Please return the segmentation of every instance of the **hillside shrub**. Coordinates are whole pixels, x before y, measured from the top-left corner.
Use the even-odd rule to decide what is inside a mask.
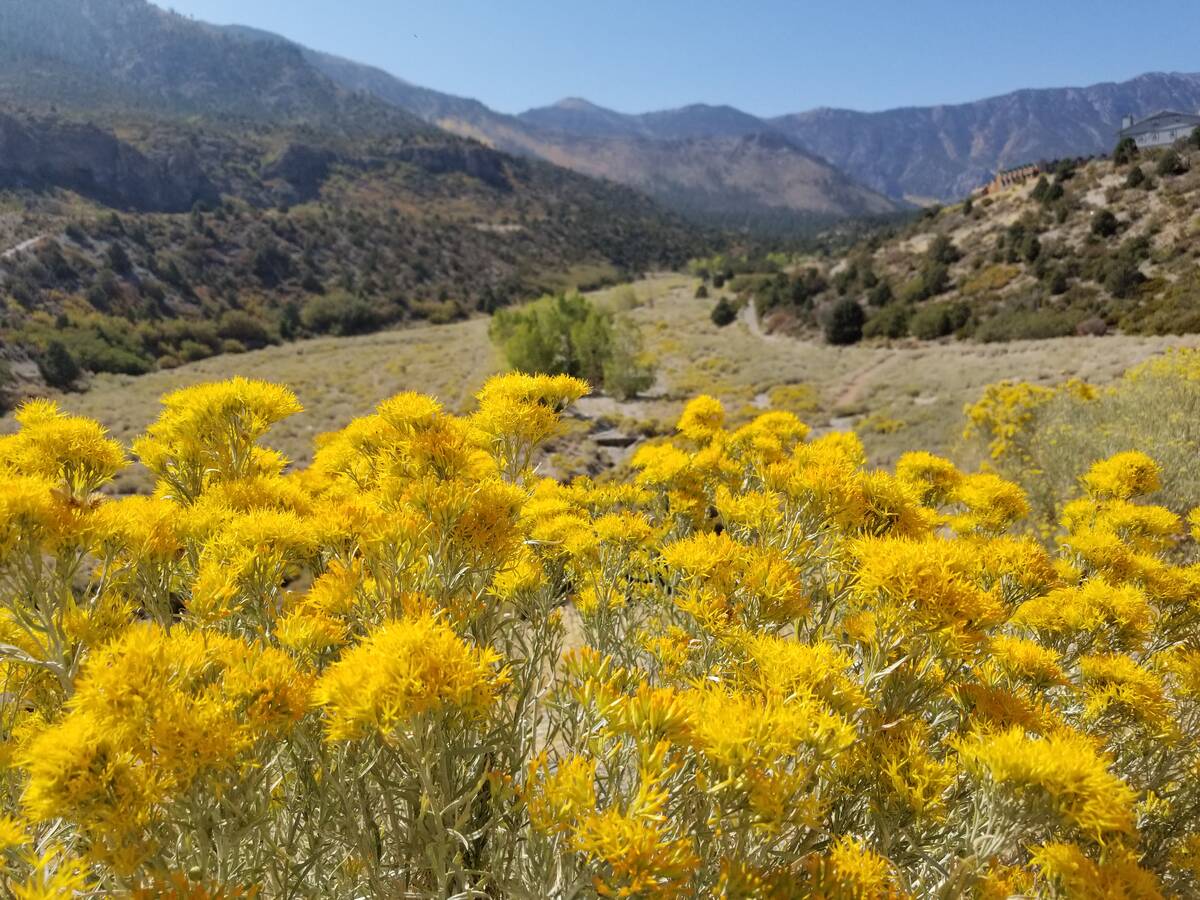
[[[1091,233],[1096,236],[1105,238],[1113,236],[1118,232],[1120,223],[1114,214],[1110,210],[1104,209],[1094,215],[1091,226]]]
[[[1112,160],[1115,165],[1127,165],[1139,156],[1139,150],[1136,143],[1132,138],[1127,137],[1121,139],[1116,146],[1112,155]]]
[[[153,496],[107,497],[101,493],[129,460],[99,425],[38,401],[17,413],[18,432],[3,442],[5,662],[6,761],[1,796],[13,896],[823,897],[828,898],[1188,896],[1193,892],[1200,782],[1190,776],[1200,738],[1193,590],[1196,537],[1173,508],[1174,470],[1134,448],[1094,458],[1096,444],[1058,445],[1048,464],[1070,459],[1061,512],[1038,541],[1026,491],[992,471],[969,473],[925,451],[902,455],[893,472],[867,468],[862,443],[850,432],[812,438],[798,417],[777,409],[734,429],[719,402],[704,395],[687,404],[672,438],[640,447],[625,479],[562,484],[535,474],[539,444],[561,432],[559,413],[588,389],[574,378],[509,375],[487,382],[469,416],[448,416],[432,398],[402,393],[320,442],[311,465],[292,472],[262,440],[301,406],[283,387],[241,379],[178,390],[133,451],[158,481]],[[1028,434],[1047,441],[1040,424],[1066,392],[1011,385],[990,389],[970,418],[985,439],[1007,441],[996,465]],[[1186,437],[1166,458],[1196,469],[1195,408],[1177,409]],[[1141,429],[1078,428],[1055,435],[1140,443]],[[1175,410],[1154,371],[1158,400],[1127,425]]]
[[[1186,167],[1178,152],[1172,149],[1167,149],[1160,157],[1156,165],[1156,173],[1162,177],[1168,177],[1181,174],[1186,171]]]
[[[824,327],[824,332],[827,342],[834,345],[848,345],[856,343],[862,339],[865,320],[865,314],[860,304],[854,299],[843,299],[834,304],[827,315]]]
[[[1077,311],[1045,308],[1041,309],[1019,309],[1003,310],[979,322],[974,332],[975,339],[984,343],[1042,339],[1072,335],[1083,314]]]
[[[231,310],[223,313],[216,327],[217,334],[224,339],[238,342],[243,348],[256,349],[266,346],[272,341],[272,336],[261,320],[242,310]]]
[[[82,374],[82,370],[75,358],[61,341],[51,340],[37,359],[37,369],[47,385],[62,390],[67,390],[73,387]]]
[[[984,293],[994,293],[1003,289],[1020,275],[1021,271],[1020,266],[1008,264],[994,264],[984,268],[980,271],[963,282],[959,289],[960,293],[967,296],[971,296]]]
[[[868,304],[874,307],[882,307],[891,303],[895,298],[889,282],[881,280],[868,292],[867,298]]]
[[[1104,272],[1103,284],[1106,290],[1114,297],[1123,299],[1131,296],[1134,292],[1145,280],[1136,262],[1126,255],[1118,255],[1106,261]]]
[[[342,290],[334,290],[327,293],[308,296],[300,312],[300,320],[305,329],[315,334],[329,334],[344,336],[367,333],[379,326],[380,318],[373,306],[365,299]]]
[[[724,327],[730,324],[736,320],[738,315],[736,306],[725,297],[723,295],[717,302],[710,313],[710,317],[712,322],[719,327]]]
[[[909,325],[912,314],[911,308],[903,304],[891,304],[880,309],[868,319],[863,329],[863,336],[870,338],[878,337],[896,339],[906,336],[909,332]]]
[[[909,328],[913,336],[923,340],[932,340],[952,334],[964,326],[970,318],[970,311],[968,305],[961,303],[943,303],[924,305],[913,315],[909,323]]]
[[[939,295],[945,292],[950,287],[949,270],[945,264],[934,262],[927,262],[918,273],[903,286],[900,293],[899,300],[904,303],[914,304]]]

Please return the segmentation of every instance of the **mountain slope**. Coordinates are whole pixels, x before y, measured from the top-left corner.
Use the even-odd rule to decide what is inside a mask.
[[[368,97],[345,90],[309,65],[297,48],[285,42],[265,42],[257,46],[139,0],[0,0],[0,100],[13,104],[51,104],[109,114],[131,107],[165,116],[218,115],[276,122],[319,122],[349,129],[391,133],[424,131],[428,128],[416,117]]]
[[[1050,174],[956,204],[933,208],[903,226],[877,230],[850,246],[800,261],[785,274],[763,264],[764,274],[740,278],[767,327],[805,332],[826,321],[837,304],[857,303],[868,315],[864,332],[867,338],[933,340],[953,335],[988,342],[1121,332],[1162,335],[1200,332],[1200,271],[1197,267],[1196,238],[1200,230],[1200,144],[1189,140],[1176,147],[1140,151],[1126,162],[1107,158],[1060,162]]]
[[[567,98],[551,106],[528,110],[516,118],[539,129],[562,132],[583,137],[607,137],[622,136],[666,140],[706,137],[738,137],[769,130],[760,119],[729,106],[712,106],[705,104],[694,104],[677,109],[638,114],[624,114],[600,107],[580,98]]]
[[[889,196],[946,199],[961,197],[988,180],[995,170],[1046,159],[1103,154],[1112,151],[1123,115],[1147,115],[1161,109],[1200,110],[1200,75],[1152,73],[1121,83],[1105,83],[1083,88],[1024,90],[965,104],[889,110],[875,114],[825,108],[772,119],[769,124],[865,184]]]
[[[654,139],[637,137],[545,138],[541,153],[556,163],[583,173],[631,185],[690,215],[733,223],[768,224],[772,221],[795,224],[806,217],[815,223],[845,217],[882,216],[896,211],[893,202],[859,185],[778,134],[768,132],[737,137]]]
[[[704,236],[635,191],[447,133],[374,96],[337,85],[289,43],[226,31],[162,12],[143,0],[0,0],[0,292],[0,373],[6,360],[35,380],[40,362],[66,355],[87,370],[130,373],[308,335],[356,333],[418,318],[452,319],[547,291],[589,286],[653,268],[677,267],[708,245]],[[47,383],[69,385],[62,365]]]
[[[302,47],[305,58],[345,89],[368,93],[454,133],[480,140],[503,151],[533,156],[582,173],[631,186],[692,217],[729,224],[792,227],[848,217],[886,215],[898,211],[898,204],[851,181],[829,164],[782,137],[758,119],[729,107],[692,106],[682,109],[629,117],[580,100],[567,100],[549,108],[512,116],[497,113],[480,103],[413,85],[378,69]]]

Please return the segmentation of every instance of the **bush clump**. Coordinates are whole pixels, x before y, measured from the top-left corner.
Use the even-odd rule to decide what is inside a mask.
[[[832,345],[848,345],[856,343],[862,339],[865,321],[865,314],[860,304],[854,299],[843,299],[834,304],[828,313],[824,328],[825,339]]]
[[[735,321],[738,315],[736,306],[725,297],[723,295],[714,306],[710,314],[711,321],[718,327],[724,327]]]
[[[502,349],[510,366],[519,371],[532,374],[556,374],[582,378],[621,398],[633,396],[649,388],[654,382],[655,368],[645,355],[639,333],[630,321],[596,305],[580,294],[563,294],[538,300],[518,308],[500,310],[494,315],[490,330],[493,339]]]
[[[37,365],[40,375],[49,386],[62,390],[67,390],[73,387],[82,374],[82,370],[78,362],[64,344],[58,340],[51,340],[37,360]]]

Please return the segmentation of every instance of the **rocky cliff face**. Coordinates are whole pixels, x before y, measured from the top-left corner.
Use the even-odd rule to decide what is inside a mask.
[[[198,201],[217,201],[218,191],[203,171],[193,150],[186,144],[160,147],[152,157],[116,138],[113,134],[89,124],[50,120],[24,120],[0,112],[0,186],[7,188],[67,188],[110,206],[141,211],[168,212],[187,211]]]

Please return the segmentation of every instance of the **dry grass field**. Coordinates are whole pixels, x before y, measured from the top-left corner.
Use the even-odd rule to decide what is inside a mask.
[[[708,319],[713,300],[694,299],[695,281],[683,275],[665,274],[593,295],[596,299],[628,314],[642,327],[647,350],[659,360],[660,380],[648,396],[622,404],[603,396],[583,399],[566,437],[552,446],[546,469],[561,474],[598,470],[622,459],[629,450],[597,446],[590,434],[613,429],[631,437],[650,437],[668,431],[686,399],[704,391],[721,398],[735,421],[769,408],[790,408],[817,429],[852,428],[859,431],[875,465],[889,465],[902,451],[917,447],[950,454],[969,466],[976,462],[959,443],[963,404],[975,399],[986,384],[1009,377],[1051,384],[1073,376],[1104,384],[1134,364],[1173,345],[1200,346],[1200,338],[1114,336],[1027,341],[986,345],[958,342],[840,347],[763,335],[744,319],[720,330]],[[93,378],[87,391],[58,397],[64,409],[98,419],[125,443],[136,436],[157,416],[159,396],[182,386],[239,375],[289,384],[298,395],[306,411],[279,425],[270,442],[295,460],[308,461],[314,437],[370,410],[379,400],[406,389],[437,395],[451,411],[469,409],[478,386],[505,364],[488,339],[486,318],[449,324],[421,326],[360,337],[320,339],[236,355],[228,355],[138,377],[104,375]],[[117,488],[136,491],[146,483],[135,468]],[[12,417],[0,421],[0,430],[12,430]]]

